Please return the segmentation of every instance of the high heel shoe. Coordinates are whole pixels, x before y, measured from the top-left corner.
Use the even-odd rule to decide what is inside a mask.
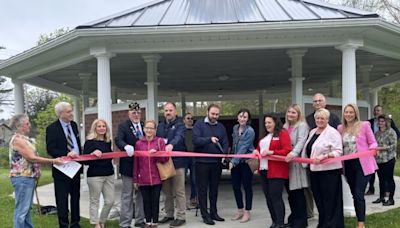
[[[238,209],[238,210],[234,217],[231,218],[232,221],[238,220],[242,218],[244,214],[244,210],[242,209]]]
[[[250,211],[246,210],[245,210],[241,220],[240,219],[240,223],[245,223],[249,221],[251,216],[250,215]]]

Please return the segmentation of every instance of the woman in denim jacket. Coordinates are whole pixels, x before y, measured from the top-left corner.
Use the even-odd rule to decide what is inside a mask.
[[[252,208],[252,200],[253,196],[252,185],[252,180],[253,174],[249,166],[246,162],[247,159],[241,158],[232,158],[229,164],[229,168],[231,171],[231,178],[233,189],[238,211],[232,220],[240,220],[241,224],[249,221],[250,217],[250,211]],[[234,154],[245,154],[252,153],[254,149],[254,145],[253,144],[255,136],[255,133],[253,129],[250,125],[251,119],[250,111],[247,109],[240,109],[237,115],[238,120],[238,124],[233,127],[233,135],[232,133],[233,143],[232,150]],[[244,209],[241,186],[242,184],[245,191],[245,211]]]

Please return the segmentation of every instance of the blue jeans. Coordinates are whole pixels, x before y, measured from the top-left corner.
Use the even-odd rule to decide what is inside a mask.
[[[10,179],[14,189],[15,195],[14,223],[14,228],[34,228],[31,216],[30,211],[32,204],[33,196],[35,185],[36,178],[19,176],[20,177],[11,177]]]

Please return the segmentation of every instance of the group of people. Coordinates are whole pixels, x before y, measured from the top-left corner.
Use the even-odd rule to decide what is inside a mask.
[[[289,106],[285,114],[285,124],[276,114],[266,114],[263,119],[265,132],[255,145],[255,130],[250,126],[251,116],[249,109],[240,109],[237,114],[237,124],[233,127],[231,153],[236,154],[257,154],[260,158],[258,170],[269,213],[272,220],[271,228],[292,227],[300,228],[307,227],[307,218],[313,215],[314,200],[318,210],[318,227],[344,227],[341,175],[345,176],[353,197],[358,222],[356,227],[363,227],[365,220],[365,200],[364,195],[368,182],[378,169],[380,196],[374,203],[382,203],[387,206],[395,204],[393,199],[395,188],[393,174],[396,155],[397,136],[393,128],[393,121],[382,113],[376,116],[377,123],[360,120],[360,113],[356,104],[349,104],[344,107],[342,120],[327,110],[325,96],[316,93],[313,98],[314,112],[305,118],[300,106],[296,104]],[[185,183],[186,169],[190,168],[192,192],[190,199],[197,202],[204,223],[210,225],[224,221],[217,211],[218,188],[223,166],[221,158],[202,156],[191,158],[183,156],[153,156],[161,151],[170,152],[192,151],[198,153],[219,154],[229,152],[229,143],[226,129],[219,120],[220,106],[213,104],[209,105],[206,117],[200,119],[193,125],[193,116],[187,113],[183,118],[178,117],[175,103],[168,102],[163,106],[164,120],[157,124],[154,120],[141,121],[141,108],[136,102],[129,105],[128,120],[120,124],[114,141],[119,150],[126,151],[128,156],[120,159],[102,159],[82,162],[89,166],[87,173],[90,198],[90,223],[99,228],[104,226],[114,202],[114,164],[118,164],[122,182],[120,217],[119,227],[130,227],[133,220],[138,227],[155,228],[160,223],[169,223],[170,227],[178,227],[186,224],[186,206]],[[61,102],[54,106],[58,119],[46,128],[47,153],[53,158],[44,158],[37,155],[35,144],[28,136],[30,127],[29,118],[23,114],[13,116],[12,126],[17,130],[10,142],[10,178],[15,191],[14,227],[33,227],[29,210],[31,206],[35,181],[41,175],[38,163],[63,164],[63,156],[75,158],[82,154],[91,154],[99,158],[105,153],[112,152],[112,141],[108,124],[104,119],[94,119],[82,150],[77,126],[73,119],[72,106],[66,102]],[[72,179],[53,167],[54,188],[59,226],[79,228],[80,170]],[[248,158],[235,157],[227,160],[237,211],[231,219],[244,223],[250,220],[253,200],[252,180],[254,173],[250,167]],[[171,158],[177,174],[166,180],[161,180],[156,163],[167,163]],[[321,162],[327,159],[369,150],[378,150],[377,156],[369,154],[356,159],[344,161]],[[285,207],[282,195],[285,188],[288,193],[288,199],[291,213],[285,225]],[[161,191],[165,196],[165,217],[159,220],[159,205]],[[296,157],[314,159],[311,164],[293,162]],[[285,156],[285,161],[264,159],[269,155]],[[99,215],[100,194],[104,196],[104,204]],[[135,155],[135,150],[146,154]],[[390,199],[385,199],[386,193]]]

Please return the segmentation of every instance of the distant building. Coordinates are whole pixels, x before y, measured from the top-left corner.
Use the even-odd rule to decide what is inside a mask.
[[[5,122],[0,122],[0,147],[8,146],[8,143],[12,135],[12,129],[6,124],[8,124],[7,121],[3,121]]]

